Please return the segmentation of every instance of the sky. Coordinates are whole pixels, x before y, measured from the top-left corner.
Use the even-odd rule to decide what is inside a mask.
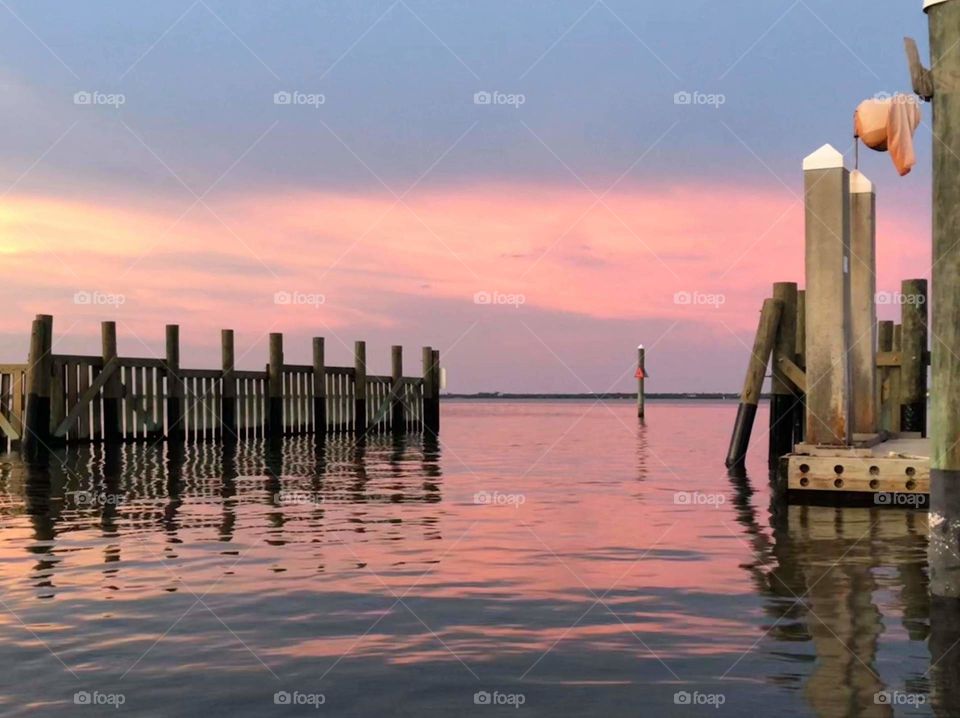
[[[632,391],[637,344],[647,346],[648,392],[740,391],[760,307],[775,281],[803,281],[803,157],[829,141],[853,162],[852,115],[861,99],[910,89],[901,38],[913,35],[927,58],[927,27],[920,0],[810,0],[643,2],[620,0],[263,2],[182,0],[154,3],[0,1],[0,289],[0,361],[25,362],[30,322],[36,313],[54,314],[55,352],[97,354],[101,319],[116,319],[121,356],[163,356],[164,324],[180,323],[184,366],[219,367],[220,328],[234,328],[240,368],[264,366],[269,332],[284,332],[287,362],[308,363],[311,336],[326,336],[328,364],[350,365],[354,339],[366,340],[370,371],[389,374],[390,344],[404,344],[407,374],[417,373],[422,344],[440,349],[449,392],[547,392]],[[895,291],[903,279],[930,276],[930,107],[916,135],[918,166],[900,179],[887,155],[861,150],[860,167],[875,184],[878,197],[878,291]]]

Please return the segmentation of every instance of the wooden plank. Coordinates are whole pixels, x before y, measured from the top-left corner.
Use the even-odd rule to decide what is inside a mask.
[[[64,369],[71,369],[67,375],[68,399],[71,410],[56,428],[54,435],[60,437],[66,436],[73,424],[78,421],[82,412],[90,403],[111,376],[121,368],[120,359],[114,359],[106,366],[88,386],[82,395],[77,394],[78,385],[77,372],[73,371],[75,365],[67,365]]]
[[[73,407],[68,415],[68,419],[74,414],[73,421],[70,422],[68,431],[70,441],[76,441],[78,437],[76,422],[82,409],[78,404],[79,398],[78,384],[79,380],[79,370],[78,365],[75,361],[70,361],[65,364],[65,368],[67,379],[67,402],[68,406]]]
[[[786,378],[796,391],[802,393],[806,391],[806,379],[804,371],[791,361],[784,356],[779,356],[776,362],[782,375]]]
[[[135,424],[135,410],[134,403],[136,395],[134,368],[129,366],[123,366],[124,389],[123,393],[124,421],[124,440],[131,440],[136,437]]]
[[[77,438],[83,441],[90,441],[90,401],[85,401],[80,409],[79,421],[77,421]],[[85,397],[90,389],[90,365],[85,362],[78,364],[78,370],[80,374],[77,389],[81,397]]]

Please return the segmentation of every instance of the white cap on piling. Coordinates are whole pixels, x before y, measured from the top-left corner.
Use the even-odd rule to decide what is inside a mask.
[[[933,5],[939,4],[948,1],[946,0],[924,0],[923,9],[926,13]]]
[[[830,144],[825,144],[803,160],[803,171],[809,170],[830,169],[840,168],[844,166],[843,155]]]
[[[872,193],[874,191],[872,183],[863,173],[858,170],[854,170],[850,175],[850,194]]]
[[[638,349],[643,349],[645,345],[641,344],[639,346],[638,344]]]

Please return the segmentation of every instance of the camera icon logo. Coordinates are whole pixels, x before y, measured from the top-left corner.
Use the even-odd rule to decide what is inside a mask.
[[[485,91],[479,91],[474,94],[473,99],[475,105],[488,105],[492,104],[492,93]]]
[[[281,91],[274,93],[273,100],[275,105],[290,105],[292,102],[292,93],[285,91]]]
[[[677,705],[690,705],[692,702],[692,697],[690,693],[686,691],[679,691],[674,694],[674,703]]]
[[[286,691],[277,691],[274,695],[274,704],[279,705],[291,705],[291,694]]]
[[[73,96],[73,100],[74,104],[79,105],[88,105],[92,104],[93,100],[93,94],[87,91],[77,91]]]
[[[687,91],[680,91],[674,94],[674,105],[688,105],[692,104],[693,98],[692,94]]]
[[[292,296],[290,292],[284,291],[279,291],[274,294],[274,303],[280,305],[287,305],[291,304],[292,300]]]
[[[77,705],[90,705],[92,701],[91,693],[87,691],[78,691],[74,693],[73,701]]]
[[[679,291],[674,294],[673,299],[675,304],[680,305],[687,305],[691,304],[692,300],[692,296],[690,292],[684,291]]]
[[[490,705],[492,701],[492,697],[490,692],[486,691],[479,691],[474,694],[474,705]]]

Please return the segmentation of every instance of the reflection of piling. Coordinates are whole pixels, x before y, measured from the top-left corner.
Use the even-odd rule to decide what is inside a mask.
[[[850,327],[851,345],[850,349],[852,420],[852,432],[856,434],[875,434],[878,430],[876,379],[876,196],[872,183],[860,171],[854,171],[850,178]]]
[[[932,594],[960,598],[960,441],[960,363],[956,358],[960,350],[960,287],[955,280],[960,273],[960,185],[956,182],[960,174],[960,94],[956,86],[960,71],[960,54],[955,50],[960,37],[960,0],[947,0],[943,2],[928,2],[930,52],[935,61],[933,69],[933,134],[938,140],[932,143],[933,171],[932,333],[935,338],[932,355],[932,399],[930,423],[931,449],[931,504],[929,556]]]
[[[848,446],[851,438],[849,378],[850,252],[849,174],[843,163],[843,156],[831,146],[826,145],[804,159],[805,204],[806,332],[808,338],[806,350],[807,410],[805,441],[810,444]]]
[[[774,468],[782,456],[792,451],[794,442],[793,431],[793,416],[794,406],[797,400],[791,383],[784,372],[784,359],[793,362],[796,356],[797,314],[797,284],[790,282],[778,282],[773,285],[773,298],[781,302],[782,310],[776,333],[776,337],[773,352],[769,426],[769,465]]]
[[[923,279],[911,279],[902,281],[901,310],[902,331],[901,348],[901,430],[905,431],[926,433],[927,356],[928,331],[927,324],[927,281]]]
[[[638,368],[636,374],[638,383],[637,394],[637,414],[638,418],[643,419],[645,415],[645,349],[643,345],[638,345]]]
[[[775,299],[766,299],[761,310],[759,323],[738,410],[734,429],[725,464],[730,467],[743,463],[745,458],[761,392],[768,362],[775,342],[777,327],[780,321],[783,308],[782,301]]]
[[[878,368],[878,384],[879,428],[888,432],[895,433],[900,431],[900,370],[898,366],[885,365]],[[891,319],[878,322],[878,354],[888,354],[894,352],[894,323]]]
[[[50,393],[52,369],[52,315],[37,315],[32,326],[28,364],[26,415],[22,444],[23,451],[29,456],[36,456],[49,445],[50,433],[50,416],[51,408]]]

